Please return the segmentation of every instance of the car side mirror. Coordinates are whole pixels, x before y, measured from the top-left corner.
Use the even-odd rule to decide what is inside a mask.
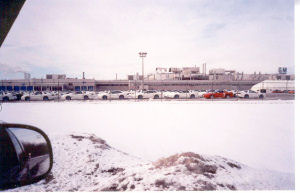
[[[3,189],[13,188],[24,185],[30,184],[38,181],[44,178],[48,175],[52,168],[53,164],[53,154],[51,144],[49,139],[47,135],[41,130],[35,127],[27,125],[17,124],[0,124],[0,190]]]

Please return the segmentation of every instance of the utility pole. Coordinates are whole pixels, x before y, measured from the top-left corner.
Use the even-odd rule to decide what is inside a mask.
[[[84,84],[85,86],[85,80],[84,82],[85,78],[85,72],[83,72],[83,78],[82,76],[83,83],[81,88],[80,91],[85,90],[86,91]]]
[[[142,59],[142,90],[144,90],[144,58],[146,57],[147,53],[148,52],[139,52],[139,55]]]

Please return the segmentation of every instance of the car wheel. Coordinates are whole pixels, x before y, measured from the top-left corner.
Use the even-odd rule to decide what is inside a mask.
[[[245,95],[244,98],[248,99],[249,97],[249,95]]]
[[[143,99],[143,97],[144,96],[140,95],[139,94],[138,99]]]
[[[228,97],[229,99],[229,95],[225,95],[226,100]]]
[[[155,99],[159,99],[159,95],[155,95],[154,98]]]
[[[179,99],[179,95],[175,95],[174,98],[175,99]]]
[[[108,97],[105,95],[101,98],[104,100],[107,100]]]
[[[265,97],[263,95],[259,95],[259,99],[263,99]]]
[[[3,101],[9,101],[9,98],[7,96],[3,98]]]
[[[30,101],[30,97],[25,97],[25,101]]]
[[[71,98],[72,97],[68,96],[67,95],[66,100],[71,100]]]
[[[119,99],[123,100],[125,98],[123,97],[125,96],[121,95],[120,94]]]
[[[43,99],[43,101],[48,101],[50,99],[46,96],[44,96]]]
[[[210,95],[209,99],[213,99],[215,97],[212,95]]]
[[[89,98],[86,94],[84,97],[84,100],[88,100]]]
[[[195,99],[195,95],[193,93],[190,97],[191,99]]]

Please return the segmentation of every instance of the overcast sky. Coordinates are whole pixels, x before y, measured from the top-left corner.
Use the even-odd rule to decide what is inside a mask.
[[[45,73],[63,73],[70,77],[76,76],[81,77],[82,71],[86,72],[86,78],[109,79],[114,79],[117,72],[119,78],[125,78],[127,74],[141,73],[141,62],[137,52],[144,51],[148,52],[145,62],[145,73],[153,73],[156,67],[175,67],[200,66],[202,71],[202,63],[207,62],[207,69],[216,68],[231,69],[246,73],[260,72],[265,73],[276,73],[279,66],[287,66],[289,72],[294,73],[294,0],[151,0],[51,0],[47,1],[33,0],[27,0],[0,50],[0,78],[23,78],[22,74],[13,71],[27,71],[37,78],[45,77]]]

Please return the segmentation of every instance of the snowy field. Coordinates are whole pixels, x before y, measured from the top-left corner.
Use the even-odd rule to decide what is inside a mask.
[[[232,160],[218,156],[212,156],[200,155],[192,152],[188,152],[177,154],[152,162],[127,154],[112,147],[103,140],[94,135],[86,134],[78,135],[59,135],[52,138],[53,151],[55,159],[51,173],[44,179],[34,184],[13,189],[7,190],[15,192],[18,191],[24,192],[65,191],[124,191],[129,190],[140,191],[153,190],[151,191],[172,190],[172,191],[179,190],[245,190],[294,190],[294,176],[290,174],[263,170],[258,170]]]
[[[96,101],[48,102],[8,103],[2,104],[2,110],[0,114],[0,120],[7,122],[13,122],[33,125],[42,129],[49,135],[50,139],[59,134],[86,133],[94,134],[103,139],[111,146],[133,155],[150,161],[154,161],[161,157],[165,157],[182,152],[194,152],[200,154],[222,156],[242,163],[251,167],[289,173],[294,173],[294,101],[286,101],[277,100],[275,101],[149,101],[136,102],[132,101]]]

